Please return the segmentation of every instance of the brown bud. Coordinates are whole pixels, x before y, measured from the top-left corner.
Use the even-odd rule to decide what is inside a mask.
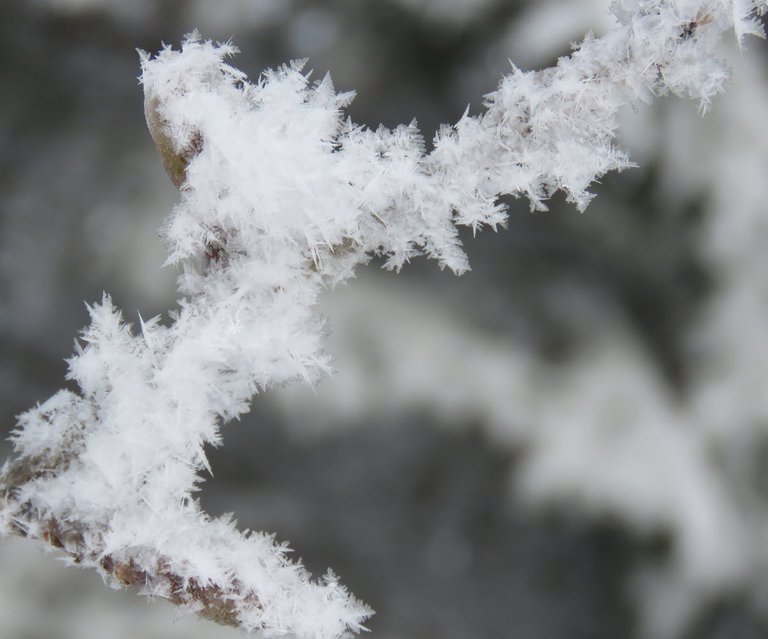
[[[149,131],[161,157],[165,169],[175,187],[180,188],[186,179],[186,169],[192,158],[199,154],[202,149],[202,137],[198,134],[194,135],[190,144],[182,152],[177,152],[174,148],[173,142],[167,133],[167,123],[160,115],[158,110],[159,100],[153,95],[145,93],[144,107],[146,120]]]

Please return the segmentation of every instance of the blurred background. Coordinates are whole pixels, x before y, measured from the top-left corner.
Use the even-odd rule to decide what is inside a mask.
[[[722,52],[734,70],[729,89],[702,119],[695,104],[667,98],[622,115],[621,143],[640,167],[605,179],[583,216],[556,197],[548,213],[531,213],[526,202],[512,201],[508,231],[465,238],[473,270],[459,279],[420,259],[398,276],[367,266],[348,287],[326,293],[322,309],[334,329],[329,344],[339,373],[313,389],[285,388],[257,397],[247,420],[224,427],[225,445],[211,454],[213,472],[200,497],[211,513],[234,512],[243,527],[271,531],[291,545],[315,575],[331,566],[352,591],[378,611],[368,625],[376,639],[616,639],[745,639],[768,634],[768,131],[768,48],[751,39],[742,53],[729,37]],[[330,70],[337,88],[359,92],[349,112],[358,124],[392,126],[417,118],[428,141],[439,124],[456,122],[468,105],[475,114],[512,61],[525,70],[550,66],[590,29],[599,34],[612,26],[603,0],[2,0],[0,21],[0,432],[8,433],[16,415],[61,388],[74,338],[87,321],[85,305],[109,291],[131,321],[174,308],[175,272],[161,268],[165,252],[155,232],[177,199],[144,126],[137,48],[153,51],[198,27],[205,38],[234,41],[243,51],[234,64],[255,78],[263,68],[307,56],[318,78]],[[7,639],[234,639],[237,633],[181,614],[170,606],[107,590],[95,574],[67,569],[32,543],[5,539],[0,544],[0,637]]]

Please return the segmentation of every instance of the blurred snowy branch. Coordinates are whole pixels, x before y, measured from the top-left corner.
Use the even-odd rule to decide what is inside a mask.
[[[323,347],[324,326],[314,309],[321,291],[353,276],[355,267],[380,254],[394,270],[423,252],[459,274],[469,268],[455,227],[495,228],[507,221],[500,195],[526,196],[536,209],[558,190],[581,210],[590,202],[589,184],[609,171],[630,167],[627,156],[613,145],[620,108],[670,93],[698,100],[703,111],[722,88],[728,71],[715,52],[723,33],[735,29],[738,38],[763,32],[755,16],[766,8],[764,1],[617,2],[612,6],[619,25],[599,40],[589,35],[573,53],[545,71],[525,73],[516,69],[487,98],[486,111],[439,130],[429,154],[415,124],[370,132],[342,116],[353,95],[336,93],[328,77],[313,85],[299,63],[266,72],[255,84],[224,61],[236,49],[188,37],[179,53],[167,47],[155,57],[141,55],[148,124],[172,180],[180,187],[181,199],[163,230],[172,262],[184,266],[180,287],[185,296],[167,326],[157,318],[142,322],[136,335],[107,298],[91,309],[91,321],[69,366],[80,393],[62,391],[21,417],[13,438],[17,458],[5,464],[0,481],[0,532],[37,538],[63,550],[73,563],[95,568],[117,585],[130,584],[223,623],[268,633],[329,639],[360,630],[371,610],[350,597],[331,572],[319,583],[286,557],[287,548],[264,534],[238,532],[230,519],[209,519],[193,498],[200,472],[208,467],[203,446],[220,443],[220,423],[245,413],[255,392],[298,380],[313,382],[329,370]]]

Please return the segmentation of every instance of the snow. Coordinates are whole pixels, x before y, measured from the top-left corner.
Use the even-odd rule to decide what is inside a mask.
[[[323,344],[326,329],[315,308],[320,292],[350,278],[373,254],[385,257],[387,267],[398,270],[419,253],[460,274],[469,268],[456,227],[496,228],[506,221],[501,195],[525,196],[539,210],[559,190],[581,211],[590,203],[589,185],[607,172],[632,166],[626,154],[614,145],[620,109],[668,93],[695,98],[704,110],[727,80],[726,65],[713,53],[723,32],[735,26],[730,2],[615,2],[614,13],[623,22],[601,39],[591,36],[553,68],[531,73],[514,69],[487,98],[486,110],[440,130],[429,153],[416,123],[368,131],[343,116],[354,94],[336,92],[329,77],[313,82],[302,61],[264,72],[254,83],[226,61],[237,52],[232,43],[214,44],[192,33],[178,51],[166,46],[156,56],[140,55],[148,125],[181,198],[162,230],[171,263],[181,265],[179,308],[170,321],[142,320],[139,332],[127,324],[108,296],[90,308],[91,319],[68,366],[80,394],[64,391],[20,417],[14,441],[18,461],[5,466],[7,482],[21,463],[33,472],[2,495],[0,531],[13,527],[62,547],[76,563],[95,568],[115,583],[139,583],[143,590],[269,636],[286,635],[323,639],[360,631],[371,610],[353,598],[331,574],[318,582],[287,556],[287,548],[266,534],[238,532],[233,521],[207,517],[193,497],[207,463],[203,446],[219,444],[221,424],[248,411],[251,398],[258,391],[296,381],[313,382],[330,371]],[[557,467],[581,475],[585,461],[561,430],[539,434],[560,438],[546,450],[570,456]],[[738,33],[755,32],[751,16],[758,4],[737,3]],[[648,450],[657,431],[633,429],[622,433]],[[533,467],[528,473],[532,492],[548,490]],[[657,517],[674,517],[676,492],[670,498]],[[569,475],[546,472],[542,476],[568,481]],[[655,417],[637,414],[638,423],[655,423]],[[567,415],[554,415],[552,423],[567,421]],[[217,608],[200,592],[213,593]],[[606,508],[606,494],[595,499]]]

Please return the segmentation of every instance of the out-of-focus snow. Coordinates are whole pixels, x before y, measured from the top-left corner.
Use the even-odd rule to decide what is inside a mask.
[[[704,119],[693,118],[690,105],[676,102],[626,115],[625,143],[637,140],[640,157],[655,154],[663,164],[663,186],[671,203],[703,195],[707,202],[701,244],[708,266],[717,274],[714,290],[688,337],[690,385],[681,396],[672,390],[622,320],[594,299],[593,330],[566,364],[543,364],[520,342],[485,336],[455,317],[455,309],[427,301],[419,291],[407,291],[403,283],[361,278],[352,288],[327,294],[327,312],[335,329],[332,347],[339,372],[309,395],[292,388],[280,392],[279,403],[288,412],[322,410],[324,417],[313,424],[320,429],[363,423],[373,414],[427,411],[448,428],[480,423],[493,442],[523,453],[511,482],[511,495],[531,507],[553,506],[590,518],[614,518],[642,537],[671,534],[672,552],[664,564],[652,559],[637,570],[633,586],[647,637],[677,636],[706,602],[747,589],[760,609],[762,585],[768,581],[768,506],[766,502],[764,458],[768,425],[768,395],[765,391],[768,355],[768,284],[764,246],[768,239],[768,189],[763,175],[768,164],[768,139],[763,122],[768,93],[760,76],[761,58],[736,51],[735,42],[729,49],[729,62],[734,68],[734,83]],[[659,146],[647,144],[640,132],[657,127]]]

